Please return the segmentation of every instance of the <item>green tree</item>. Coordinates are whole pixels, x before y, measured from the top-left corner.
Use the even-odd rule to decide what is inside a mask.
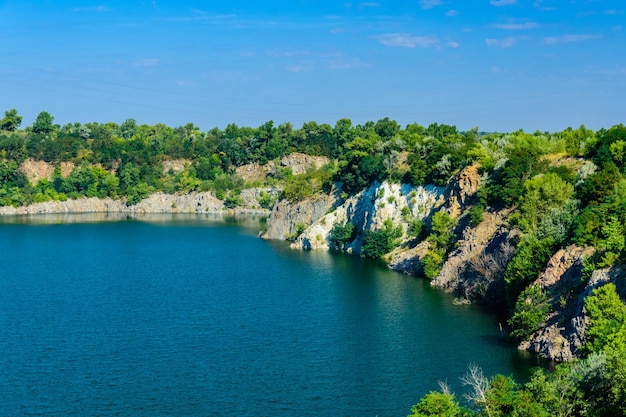
[[[32,127],[32,131],[35,133],[47,135],[53,132],[56,127],[53,123],[54,122],[54,118],[51,114],[46,111],[41,111],[38,115],[35,120]]]
[[[391,236],[387,230],[381,229],[383,230],[367,230],[364,236],[362,247],[362,254],[364,257],[378,259],[382,258],[387,253],[391,250],[391,242],[390,244]]]
[[[335,249],[339,250],[343,250],[346,244],[354,239],[355,235],[355,227],[353,223],[349,222],[343,225],[336,223],[331,230],[329,236],[329,242]]]
[[[548,173],[546,174],[537,176],[527,181],[524,185],[524,193],[520,200],[520,218],[519,222],[520,226],[524,231],[535,233],[539,224],[544,220],[552,208],[561,208],[565,203],[574,194],[574,187],[560,178],[556,173]]]
[[[5,116],[0,122],[0,130],[11,131],[15,131],[19,127],[21,123],[23,118],[18,114],[16,109],[13,109],[5,111]]]
[[[590,321],[588,327],[585,332],[585,351],[589,353],[597,353],[603,351],[605,347],[613,344],[622,345],[626,344],[623,338],[626,333],[623,328],[626,326],[626,307],[618,295],[616,289],[615,284],[609,283],[593,290],[593,294],[585,299],[585,309]]]
[[[527,340],[538,327],[541,322],[545,319],[549,311],[549,306],[546,294],[542,291],[540,287],[536,285],[529,285],[519,296],[515,306],[515,310],[513,315],[508,322],[512,329],[511,336],[519,340]]]
[[[524,288],[536,279],[545,265],[552,255],[554,250],[554,240],[549,238],[541,240],[530,234],[520,243],[513,258],[508,264],[504,276],[506,288],[507,301],[509,305],[513,305]]]
[[[453,395],[447,393],[432,391],[421,399],[418,404],[414,405],[411,409],[411,414],[407,417],[460,417],[465,415],[469,415],[469,412],[461,407],[458,402],[456,402]]]

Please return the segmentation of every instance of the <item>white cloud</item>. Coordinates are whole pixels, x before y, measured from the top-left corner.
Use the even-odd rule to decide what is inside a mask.
[[[492,47],[501,48],[508,48],[513,46],[516,42],[515,38],[511,37],[507,37],[502,39],[497,39],[489,38],[485,40],[485,42],[488,46]]]
[[[446,46],[453,48],[457,48],[461,45],[457,42],[452,41],[447,43],[446,42]]]
[[[377,37],[380,43],[387,46],[399,47],[414,48],[418,46],[421,47],[430,47],[438,44],[438,39],[433,36],[414,36],[407,34],[390,33],[383,35]]]
[[[508,30],[519,30],[532,29],[540,27],[540,25],[536,23],[532,22],[527,22],[523,23],[516,23],[496,24],[492,25],[494,28]]]
[[[591,40],[598,39],[602,36],[598,35],[584,34],[580,34],[578,35],[567,35],[556,37],[547,37],[543,38],[543,43],[547,45],[552,45],[573,43],[586,41]]]
[[[372,7],[379,7],[381,6],[380,3],[372,2],[363,2],[359,4],[359,7],[363,8]]]
[[[430,9],[434,7],[442,5],[442,1],[440,0],[419,0],[420,7],[423,9]]]
[[[458,10],[452,9],[445,13],[446,16],[451,17],[455,16],[459,14]]]
[[[490,3],[490,5],[497,7],[503,6],[516,4],[517,2],[517,0],[491,0]]]
[[[144,58],[146,59],[141,59],[134,62],[133,63],[134,66],[139,67],[154,67],[158,65],[160,61],[158,59],[150,58]]]

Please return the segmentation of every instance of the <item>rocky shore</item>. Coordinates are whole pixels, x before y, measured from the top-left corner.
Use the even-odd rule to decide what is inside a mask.
[[[260,191],[276,192],[272,189],[266,189],[256,188],[243,190],[241,194],[244,204],[235,208],[226,208],[223,201],[219,200],[211,192],[198,192],[182,194],[167,194],[160,192],[153,194],[135,205],[128,206],[125,201],[108,198],[101,199],[97,198],[82,198],[74,200],[43,202],[21,207],[0,207],[0,215],[31,215],[38,214],[123,213],[145,214],[152,213],[184,213],[207,214],[246,214],[269,215],[269,210],[260,208],[257,202]]]

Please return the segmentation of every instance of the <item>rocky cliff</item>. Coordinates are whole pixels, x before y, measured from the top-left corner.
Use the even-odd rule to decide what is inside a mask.
[[[464,230],[455,250],[450,253],[439,274],[431,282],[432,286],[441,288],[448,292],[454,292],[468,301],[480,301],[490,305],[503,305],[505,300],[504,291],[504,274],[506,266],[514,254],[515,248],[512,243],[513,239],[521,233],[517,229],[509,230],[506,225],[506,213],[500,212],[488,212],[483,214],[483,219],[475,229],[469,227]]]
[[[235,209],[226,209],[223,201],[219,200],[211,192],[204,192],[180,194],[167,194],[159,192],[152,195],[135,205],[129,206],[122,200],[91,198],[83,198],[65,201],[36,203],[28,206],[18,207],[0,207],[0,215],[46,214],[61,213],[196,213],[218,213],[229,212],[260,214],[269,214],[268,210],[260,209],[258,202],[261,191],[276,194],[278,190],[271,188],[244,189],[241,194],[243,204]]]
[[[443,189],[435,186],[415,187],[385,182],[381,183],[375,182],[367,189],[341,202],[335,197],[325,200],[324,211],[320,200],[293,205],[283,202],[276,205],[268,220],[268,231],[263,237],[270,238],[281,238],[296,231],[295,225],[300,224],[306,227],[294,240],[292,247],[302,249],[329,249],[329,234],[335,224],[344,225],[349,222],[355,225],[356,235],[355,239],[347,244],[346,251],[360,254],[364,233],[369,230],[380,230],[387,219],[391,220],[394,225],[401,225],[406,235],[410,220],[422,219],[428,215],[433,208],[442,204]]]

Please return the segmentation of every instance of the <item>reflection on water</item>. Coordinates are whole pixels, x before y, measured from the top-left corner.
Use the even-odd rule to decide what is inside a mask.
[[[97,213],[66,213],[11,215],[0,216],[0,224],[20,224],[25,225],[48,224],[66,224],[112,222],[116,222],[130,220],[140,221],[150,223],[163,223],[170,224],[178,222],[187,222],[200,221],[212,223],[230,224],[237,225],[244,227],[259,227],[265,220],[267,216],[250,214],[212,213],[193,214],[185,213],[129,213],[107,212],[101,212]]]

